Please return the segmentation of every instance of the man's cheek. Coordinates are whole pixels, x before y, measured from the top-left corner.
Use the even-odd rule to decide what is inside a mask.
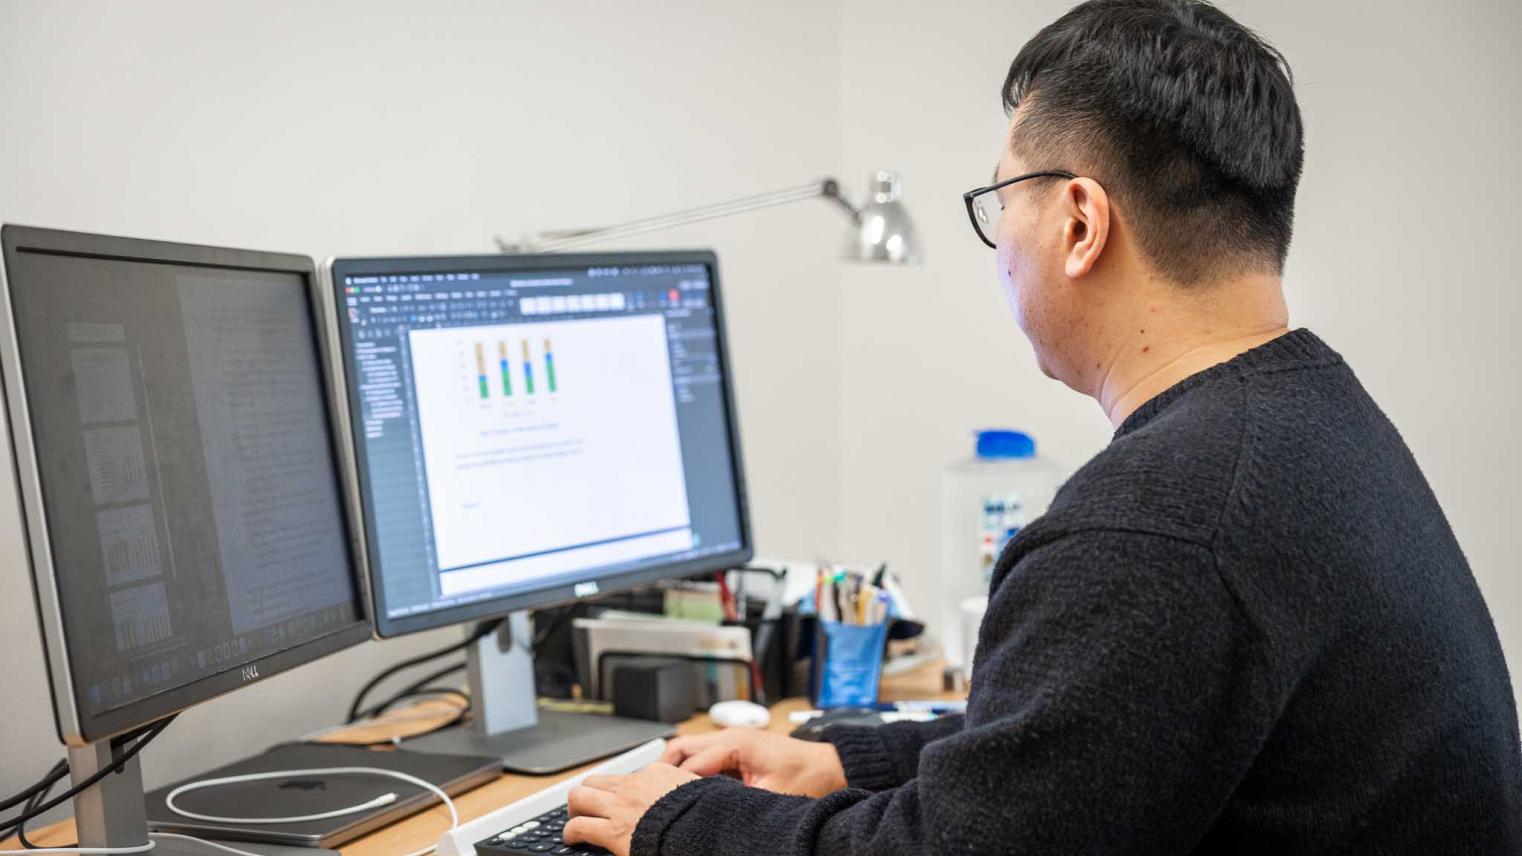
[[[1009,306],[1016,321],[1022,330],[1027,330],[1029,308],[1029,272],[1022,268],[1016,253],[1012,251],[1001,251],[999,262],[999,278]]]

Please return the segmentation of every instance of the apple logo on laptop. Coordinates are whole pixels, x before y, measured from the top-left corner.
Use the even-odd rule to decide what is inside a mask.
[[[326,790],[326,781],[318,779],[293,779],[284,782],[276,786],[280,789],[295,789],[303,791]]]

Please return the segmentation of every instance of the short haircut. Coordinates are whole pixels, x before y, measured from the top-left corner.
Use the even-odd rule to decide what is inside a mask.
[[[1184,285],[1235,272],[1282,272],[1292,233],[1293,205],[1303,160],[1302,123],[1287,62],[1279,51],[1217,8],[1199,0],[1087,0],[1039,32],[1016,56],[1003,86],[1003,101],[1010,114],[1025,106],[1010,144],[1036,168],[1091,172],[1130,214],[1127,220],[1145,257],[1164,275]]]

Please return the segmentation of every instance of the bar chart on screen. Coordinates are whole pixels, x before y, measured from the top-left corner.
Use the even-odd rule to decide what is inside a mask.
[[[538,394],[555,394],[559,389],[551,338],[531,340],[518,333],[513,335],[484,335],[468,343],[462,339],[455,344],[459,347],[469,346],[468,358],[460,364],[459,379],[464,398],[475,403],[513,399],[517,389],[521,399]],[[522,359],[516,363],[510,358],[510,348],[518,349]],[[496,355],[494,364],[488,362],[488,353]],[[539,343],[539,351],[535,351],[535,342]]]
[[[448,594],[499,586],[550,572],[574,559],[616,561],[689,548],[692,538],[664,319],[657,314],[581,320],[413,330],[408,334],[440,582]],[[496,357],[496,378],[488,383],[488,354]]]

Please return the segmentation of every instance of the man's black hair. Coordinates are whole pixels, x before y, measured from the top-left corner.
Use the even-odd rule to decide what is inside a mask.
[[[1288,65],[1281,53],[1214,6],[1198,0],[1088,0],[1039,32],[1016,56],[1003,87],[1004,105],[1012,113],[1024,106],[1011,143],[1033,169],[1064,169],[1092,176],[1117,198],[1144,254],[1165,275],[1184,284],[1238,271],[1281,273],[1291,237],[1294,199],[1303,161],[1302,124]]]

